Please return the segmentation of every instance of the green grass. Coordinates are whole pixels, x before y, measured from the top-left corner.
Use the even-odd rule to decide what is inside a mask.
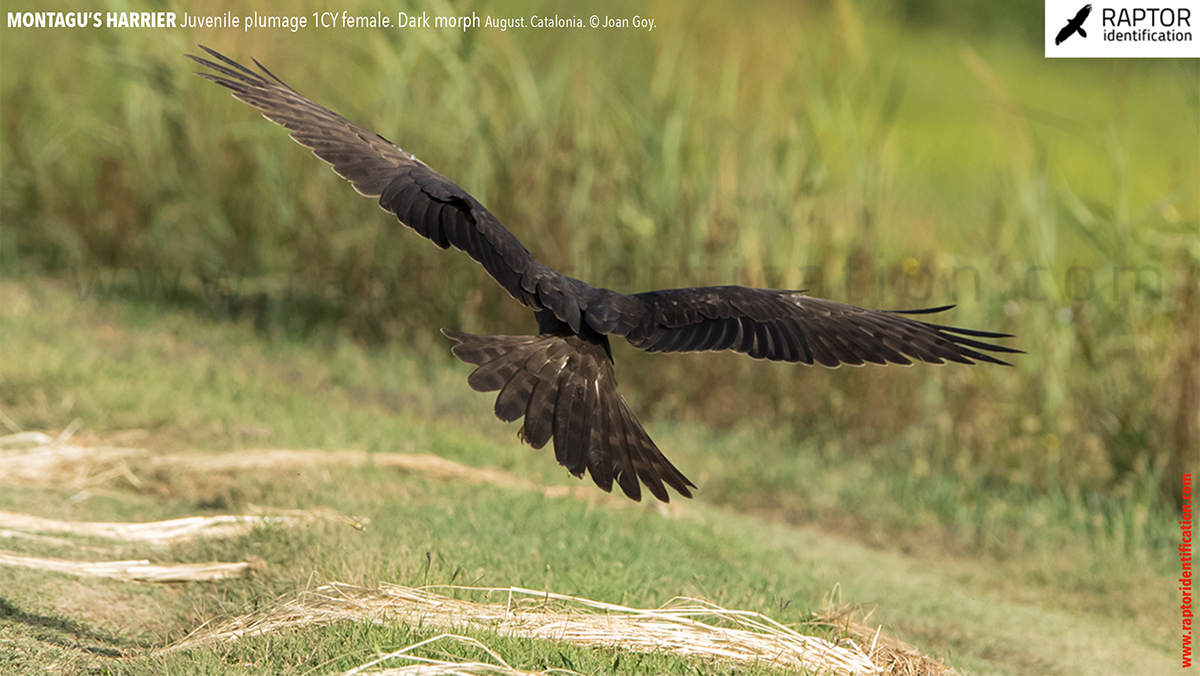
[[[573,500],[552,500],[502,488],[465,487],[380,470],[334,470],[279,477],[265,472],[235,481],[237,500],[282,507],[326,506],[371,519],[365,533],[338,523],[300,529],[264,529],[242,538],[173,546],[166,552],[145,547],[106,552],[105,556],[187,561],[239,561],[256,556],[270,565],[252,578],[166,590],[114,582],[67,582],[36,572],[4,570],[8,637],[48,651],[55,642],[74,638],[101,655],[121,651],[132,659],[99,662],[107,670],[119,673],[301,673],[320,666],[319,674],[343,670],[441,632],[437,629],[394,625],[375,627],[348,622],[328,628],[292,630],[229,647],[214,646],[163,656],[139,656],[207,620],[239,615],[311,585],[314,577],[353,583],[516,585],[554,589],[625,603],[659,605],[678,593],[701,594],[737,605],[770,607],[776,599],[814,591],[808,575],[785,570],[752,539],[663,518],[641,510],[597,510]],[[502,637],[485,633],[480,638],[514,665],[530,669],[573,668],[588,673],[694,673],[696,663],[663,655],[643,655]],[[38,500],[41,513],[57,513],[70,495],[17,491],[3,500],[7,509],[26,498]],[[119,500],[87,510],[90,518],[128,518],[138,511]],[[56,618],[30,635],[13,630],[28,616]],[[479,659],[476,650],[441,646],[422,654],[435,657],[442,648],[459,659]],[[150,618],[121,617],[139,610],[145,596],[158,597]],[[9,663],[19,671],[45,669],[48,659]],[[213,499],[202,494],[190,500],[191,511]],[[75,600],[79,607],[69,614],[52,608]],[[807,597],[784,620],[798,622]],[[151,625],[155,632],[121,630],[131,624]],[[107,608],[87,605],[111,595]],[[65,552],[43,548],[33,552],[62,556]],[[58,617],[73,615],[71,627]]]
[[[437,635],[400,625],[378,626],[367,623],[341,622],[324,629],[322,635],[329,640],[313,645],[310,632],[285,630],[270,639],[249,639],[221,652],[148,660],[140,665],[150,672],[213,674],[261,673],[263,664],[270,664],[276,673],[305,673],[309,670],[318,670],[322,673],[338,673],[373,660],[390,647],[395,650]],[[559,642],[508,638],[477,631],[462,631],[458,635],[478,639],[507,663],[533,670],[566,670],[577,673],[648,674],[748,673],[753,674],[776,673],[765,667],[733,668],[726,666],[694,663],[661,655],[634,653],[612,649],[587,649]],[[411,653],[429,659],[497,663],[482,649],[456,646],[448,640]],[[397,658],[384,666],[398,666],[412,663]],[[135,666],[130,673],[145,673]],[[276,653],[275,659],[265,659],[271,653]],[[231,661],[239,666],[230,670]]]
[[[910,478],[753,425],[722,433],[690,425],[651,425],[651,434],[701,489],[686,518],[668,520],[652,509],[615,509],[508,488],[449,483],[387,470],[340,468],[199,475],[155,473],[139,487],[123,482],[82,495],[70,490],[5,489],[0,509],[84,520],[145,520],[250,509],[327,507],[371,520],[365,534],[337,521],[169,548],[111,547],[87,556],[174,561],[263,559],[269,566],[248,579],[173,587],[75,580],[33,571],[0,569],[5,604],[0,629],[21,648],[20,671],[57,664],[67,672],[98,664],[116,672],[303,672],[321,662],[332,672],[437,632],[346,625],[293,632],[230,649],[200,649],[163,658],[144,655],[204,623],[242,614],[325,579],[353,583],[512,585],[570,593],[614,603],[652,607],[679,595],[704,597],[729,607],[757,610],[807,631],[828,631],[802,624],[840,584],[842,601],[878,608],[875,618],[901,638],[970,671],[1034,673],[1084,671],[1150,662],[1168,669],[1173,648],[1161,640],[1172,623],[1170,514],[1134,505],[1110,513],[1071,501],[996,492],[974,495],[938,473]],[[77,417],[86,422],[84,439],[132,443],[158,451],[192,448],[290,447],[433,453],[472,465],[497,466],[536,483],[578,485],[547,453],[520,445],[512,428],[494,421],[490,398],[470,391],[462,381],[467,369],[449,359],[418,359],[401,347],[366,349],[335,333],[316,341],[272,341],[256,335],[250,322],[216,323],[190,312],[160,313],[153,304],[80,300],[63,284],[34,279],[0,284],[0,336],[6,360],[0,381],[4,414],[22,427],[55,430]],[[712,670],[679,660],[539,645],[482,636],[516,666],[541,669],[570,662],[586,673]],[[35,554],[76,558],[72,549],[19,541],[4,546]],[[1089,652],[1114,641],[1118,660],[1104,667]],[[474,658],[473,649],[441,645],[426,654]],[[1076,640],[1080,649],[1060,654],[1053,646]],[[1036,638],[1028,632],[1043,623],[1054,630]],[[794,529],[788,522],[807,522],[816,528]],[[109,662],[114,649],[127,658]]]

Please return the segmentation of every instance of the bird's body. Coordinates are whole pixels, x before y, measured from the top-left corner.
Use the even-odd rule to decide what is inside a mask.
[[[219,63],[192,56],[194,60],[221,75],[199,74],[233,91],[235,97],[263,112],[264,116],[291,131],[292,138],[328,163],[363,195],[378,198],[381,207],[443,249],[452,246],[469,254],[515,299],[535,311],[540,334],[529,336],[479,336],[446,330],[456,356],[478,367],[467,380],[478,392],[499,390],[494,411],[505,422],[524,418],[523,439],[538,449],[553,439],[557,460],[577,477],[587,472],[607,492],[615,482],[629,498],[640,500],[642,483],[658,500],[668,501],[667,485],[688,498],[694,485],[663,456],[617,390],[609,336],[622,336],[636,348],[653,352],[739,351],[755,358],[829,366],[950,361],[972,365],[977,361],[1005,364],[987,352],[1010,353],[1019,351],[977,340],[1007,335],[925,323],[905,316],[943,311],[946,307],[900,313],[869,310],[788,291],[730,286],[666,290],[626,295],[566,276],[542,264],[477,200],[408,152],[301,96],[260,65],[261,75],[205,47]]]

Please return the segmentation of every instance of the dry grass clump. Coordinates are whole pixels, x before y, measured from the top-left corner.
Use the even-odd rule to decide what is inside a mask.
[[[86,577],[105,577],[130,581],[167,582],[209,581],[242,575],[253,566],[250,562],[178,564],[154,564],[147,560],[107,561],[81,561],[42,557],[33,557],[11,552],[0,551],[0,565],[30,568]]]
[[[452,587],[455,591],[489,595],[506,594],[506,603],[487,603],[453,598],[426,590],[388,584],[372,590],[333,582],[285,601],[268,610],[233,619],[213,629],[201,630],[167,649],[182,650],[213,642],[228,642],[297,626],[330,624],[339,621],[403,622],[452,630],[465,628],[494,632],[507,636],[563,641],[583,646],[606,647],[752,665],[766,664],[780,669],[839,674],[874,674],[880,671],[852,639],[836,645],[824,639],[803,635],[759,613],[726,609],[697,599],[680,599],[660,609],[638,609],[558,594],[515,588],[500,589]]]
[[[151,456],[148,450],[140,449],[89,447],[70,443],[70,438],[77,427],[74,423],[57,438],[36,432],[27,432],[0,437],[0,465],[4,470],[0,475],[0,482],[8,485],[44,488],[66,488],[77,490],[107,483],[117,478],[125,478],[138,487],[141,483],[130,469],[130,463]]]
[[[322,512],[301,512],[293,511],[275,516],[248,516],[236,515],[198,516],[146,523],[106,522],[85,522],[63,521],[16,513],[0,511],[0,527],[29,531],[47,532],[99,537],[126,542],[134,542],[161,545],[190,541],[202,537],[234,537],[249,533],[254,527],[262,525],[294,525],[323,516]]]
[[[248,449],[235,452],[217,452],[197,451],[155,455],[143,449],[92,447],[70,443],[72,429],[55,438],[41,433],[24,433],[0,437],[0,466],[5,469],[0,481],[7,484],[35,487],[64,487],[80,489],[122,477],[137,487],[143,483],[136,475],[148,470],[168,469],[186,472],[226,472],[288,468],[319,467],[333,465],[348,467],[371,466],[417,472],[436,478],[458,480],[474,483],[499,484],[554,494],[567,494],[570,489],[538,486],[500,470],[470,467],[428,454],[369,453],[350,450],[334,451],[275,449]]]
[[[6,470],[0,477],[0,484],[35,487],[64,487],[79,491],[122,479],[137,489],[147,483],[146,477],[162,470],[203,474],[327,466],[352,467],[370,466],[419,473],[431,478],[477,484],[495,485],[541,493],[549,497],[571,497],[626,508],[635,506],[624,499],[596,492],[589,487],[550,486],[540,485],[501,470],[468,466],[430,454],[372,453],[350,450],[332,451],[277,449],[248,449],[235,452],[194,451],[156,455],[142,449],[84,446],[70,443],[71,428],[57,438],[39,433],[23,433],[0,438],[0,466]],[[664,516],[679,516],[687,513],[687,507],[677,502],[653,506]]]
[[[204,517],[192,517],[145,523],[103,522],[69,522],[10,512],[0,512],[0,537],[33,539],[43,543],[80,548],[80,543],[67,539],[51,537],[38,534],[44,532],[97,537],[120,541],[157,545],[167,545],[205,537],[234,537],[249,533],[254,527],[267,524],[293,526],[319,519],[333,519],[346,521],[358,528],[365,528],[366,519],[348,519],[330,509],[313,510],[282,510],[270,516],[246,516],[224,515]],[[89,577],[105,577],[133,581],[161,582],[209,581],[240,575],[253,568],[265,566],[265,562],[255,561],[229,563],[153,564],[149,560],[90,561],[35,557],[13,552],[0,551],[0,566],[16,566]]]
[[[852,619],[857,611],[847,606],[831,607],[815,618],[816,623],[838,628],[848,635],[855,637],[868,646],[867,653],[872,662],[887,676],[955,676],[959,673],[947,666],[941,661],[924,654],[911,645],[882,633],[881,626],[873,628],[865,623],[871,613],[862,618],[862,622]]]
[[[473,676],[485,674],[496,674],[502,676],[543,676],[552,672],[528,672],[511,667],[502,657],[474,638],[450,634],[442,634],[392,652],[377,659],[344,672],[340,676],[354,676],[365,673],[370,673],[376,676]],[[442,640],[449,640],[467,644],[483,650],[496,660],[497,664],[481,662],[455,662],[421,657],[409,654],[416,649]],[[402,667],[393,667],[375,671],[366,672],[366,670],[393,659],[412,660],[415,664]],[[554,671],[562,674],[562,669]]]

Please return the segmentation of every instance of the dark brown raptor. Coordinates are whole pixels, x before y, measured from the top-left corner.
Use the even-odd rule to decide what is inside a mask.
[[[476,260],[515,299],[535,311],[540,334],[521,336],[480,336],[446,330],[458,359],[479,366],[467,379],[476,391],[499,391],[494,412],[505,422],[525,418],[523,439],[537,449],[553,439],[557,460],[578,478],[588,471],[598,487],[610,492],[615,481],[632,500],[640,500],[642,482],[659,501],[669,501],[666,485],[688,498],[694,485],[664,457],[618,392],[608,335],[622,336],[637,349],[655,352],[737,351],[756,358],[827,366],[921,362],[1007,363],[989,354],[1021,351],[981,341],[1012,336],[928,323],[907,317],[943,311],[951,306],[903,312],[869,310],[788,291],[728,286],[665,290],[627,295],[586,284],[543,265],[476,199],[402,148],[302,96],[261,65],[258,73],[206,47],[202,47],[215,61],[188,56],[218,74],[200,73],[291,132],[291,137],[328,163],[363,196],[378,198],[381,207],[441,248],[455,247]]]

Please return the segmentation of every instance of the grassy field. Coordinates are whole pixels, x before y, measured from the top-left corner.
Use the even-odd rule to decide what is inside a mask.
[[[465,368],[411,357],[405,349],[365,349],[342,337],[320,344],[274,342],[258,337],[249,324],[215,324],[188,311],[162,316],[153,306],[80,300],[60,285],[36,281],[0,284],[0,330],[7,359],[4,371],[5,416],[21,421],[53,420],[64,413],[90,421],[84,443],[144,447],[158,454],[208,447],[238,456],[238,449],[285,447],[431,453],[472,466],[500,468],[515,478],[506,485],[481,485],[374,467],[274,467],[242,471],[131,470],[72,485],[68,471],[52,486],[10,485],[0,492],[0,510],[87,521],[146,521],[192,515],[322,507],[369,522],[365,532],[333,519],[297,529],[264,528],[245,536],[158,547],[84,539],[67,542],[7,538],[4,545],[23,554],[92,560],[259,561],[265,565],[243,579],[170,586],[76,579],[41,571],[0,567],[5,670],[224,673],[332,673],[436,634],[436,629],[343,622],[327,628],[296,629],[236,644],[148,656],[201,625],[268,607],[276,599],[329,580],[353,584],[458,584],[555,590],[614,603],[652,608],[680,594],[765,613],[804,632],[838,639],[840,633],[810,621],[832,601],[871,610],[888,632],[961,669],[976,672],[1047,673],[1170,671],[1171,589],[1160,556],[1147,542],[1088,546],[1087,539],[1053,540],[1046,535],[1072,526],[1049,509],[1043,529],[1027,534],[1026,555],[1000,559],[956,556],[919,524],[897,530],[883,516],[907,508],[886,487],[895,479],[864,464],[821,464],[791,447],[795,474],[788,488],[763,476],[764,465],[728,460],[788,443],[758,427],[721,435],[666,425],[650,430],[700,485],[700,499],[667,511],[606,499],[594,488],[555,498],[522,486],[580,486],[545,454],[520,445],[513,432],[490,419],[490,402],[461,386]],[[477,637],[515,666],[530,669],[567,668],[587,673],[705,672],[730,668],[672,658],[483,636]],[[757,485],[757,500],[785,504],[784,491],[804,496],[817,518],[801,529],[722,493],[728,485]],[[426,656],[479,660],[476,648],[436,644]]]
[[[877,308],[959,304],[948,322],[1015,333],[1016,368],[806,369],[725,355],[652,356],[614,344],[623,390],[662,447],[702,490],[683,517],[513,488],[467,486],[376,468],[141,476],[88,491],[15,486],[0,492],[0,508],[62,518],[148,520],[189,514],[322,506],[372,519],[366,534],[338,523],[157,550],[105,548],[108,555],[183,561],[258,557],[270,567],[237,581],[169,588],[71,580],[40,572],[4,572],[0,629],[23,670],[330,672],[433,634],[355,624],[154,659],[144,655],[206,621],[228,618],[324,579],[357,584],[447,582],[520,585],[651,607],[683,594],[763,612],[831,638],[838,633],[803,622],[839,584],[844,601],[871,607],[894,635],[971,672],[1169,671],[1177,593],[1172,580],[1180,473],[1199,470],[1200,411],[1200,73],[1195,62],[1049,61],[1009,17],[956,16],[951,3],[909,1],[874,5],[789,3],[746,11],[723,4],[478,4],[481,15],[651,15],[655,31],[8,31],[0,45],[0,411],[10,430],[61,431],[80,419],[85,441],[170,451],[280,448],[435,454],[471,467],[495,467],[535,486],[577,485],[547,455],[521,446],[451,360],[439,327],[510,334],[532,330],[530,318],[463,255],[439,251],[395,223],[272,125],[192,73],[196,42],[263,63],[301,92],[399,143],[479,197],[547,265],[619,291],[718,283],[780,286]],[[687,661],[485,639],[516,666],[634,673],[698,669]],[[446,16],[464,9],[434,0],[408,9]],[[65,546],[19,541],[23,552],[66,555]],[[243,15],[256,6],[222,1],[202,11]],[[337,7],[362,15],[397,9],[367,1]],[[332,8],[307,1],[288,11],[307,15]]]

